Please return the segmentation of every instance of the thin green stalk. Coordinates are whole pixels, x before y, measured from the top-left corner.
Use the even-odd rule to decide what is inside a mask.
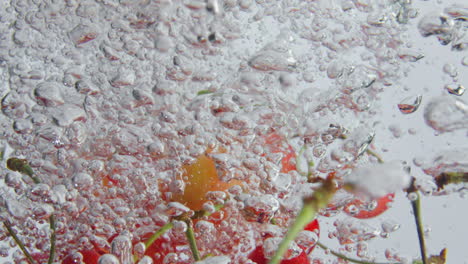
[[[199,261],[201,259],[199,250],[198,250],[196,242],[195,235],[193,229],[193,224],[191,219],[186,219],[185,221],[187,225],[186,235],[193,255],[195,261]]]
[[[384,163],[384,160],[382,159],[380,155],[373,151],[369,149],[367,149],[366,152],[367,154],[372,156],[376,158],[379,164],[380,163]]]
[[[32,179],[35,184],[39,184],[41,183],[40,179],[34,176],[34,172],[27,160],[23,159],[15,158],[11,158],[7,160],[7,168],[13,171],[17,171],[28,176]],[[52,264],[55,258],[56,238],[56,227],[55,218],[53,214],[49,218],[49,223],[51,231],[50,242],[50,248],[49,255],[48,264]],[[28,252],[22,251],[26,254]]]
[[[54,261],[55,256],[56,238],[56,227],[55,218],[53,214],[49,217],[49,219],[51,232],[50,241],[51,245],[50,246],[50,250],[48,264],[52,264]]]
[[[348,257],[343,254],[337,252],[330,249],[326,246],[323,244],[319,242],[317,242],[317,245],[323,249],[330,252],[333,255],[339,258],[353,263],[362,264],[401,264],[399,263],[384,263],[370,262],[356,259]]]
[[[27,249],[22,242],[18,237],[16,234],[16,233],[12,228],[9,222],[5,221],[3,223],[9,234],[10,235],[11,235],[17,244],[18,245],[30,264],[35,264],[35,262],[34,260]]]
[[[150,237],[145,243],[145,248],[148,249],[156,240],[173,227],[173,223],[171,221],[163,226]],[[135,264],[138,260],[138,256],[137,255],[133,255],[133,260]]]
[[[166,232],[172,228],[173,227],[173,223],[171,221],[163,226],[148,239],[145,243],[145,247],[147,248],[151,246],[156,240]]]
[[[417,199],[411,201],[412,208],[414,213],[415,223],[416,223],[419,242],[421,255],[422,260],[423,264],[428,264],[426,252],[425,247],[426,249],[425,242],[424,233],[422,221],[421,209],[420,200],[420,196],[419,192],[415,191],[416,195],[417,195]]]
[[[322,186],[313,193],[311,197],[304,199],[303,207],[296,218],[295,221],[289,229],[285,237],[281,242],[275,254],[270,261],[269,264],[279,264],[284,256],[288,249],[290,244],[310,221],[314,219],[316,214],[320,209],[325,207],[329,202],[333,196],[336,191],[335,183],[332,178],[327,178],[327,180],[323,182]]]
[[[224,206],[224,204],[217,204],[215,206],[214,204],[215,211],[213,212],[209,212],[204,210],[200,210],[194,212],[196,213],[191,217],[192,220],[199,219],[203,217],[209,216],[215,212],[216,212],[223,208]]]
[[[7,160],[7,168],[13,171],[15,171],[19,172],[28,176],[32,179],[35,184],[37,184],[41,183],[39,179],[38,178],[34,176],[34,173],[31,167],[25,159],[13,158],[11,158]]]
[[[294,223],[289,229],[285,237],[280,244],[275,254],[271,260],[269,264],[276,264],[280,263],[284,255],[288,249],[290,244],[303,229],[315,216],[317,212],[316,208],[312,206],[307,206],[305,205],[299,213]]]

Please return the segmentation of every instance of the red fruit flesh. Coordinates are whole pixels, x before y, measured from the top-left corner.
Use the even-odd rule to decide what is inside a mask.
[[[250,253],[249,258],[249,259],[258,264],[267,264],[268,260],[265,258],[263,250],[263,246],[257,246],[254,251]],[[283,260],[279,263],[284,264],[308,264],[310,263],[305,252],[303,251],[302,250],[301,254],[294,258]]]
[[[375,217],[385,212],[390,206],[389,204],[394,201],[394,194],[392,193],[387,195],[386,195],[376,200],[377,204],[374,209],[370,210],[366,210],[364,204],[366,203],[360,199],[355,199],[349,203],[345,206],[344,211],[345,212],[349,215],[355,218],[362,219],[366,219]],[[360,210],[356,213],[351,213],[350,207],[353,206],[360,208],[358,209]]]

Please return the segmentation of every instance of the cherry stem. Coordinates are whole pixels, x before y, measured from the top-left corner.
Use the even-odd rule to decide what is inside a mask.
[[[38,184],[42,182],[38,179],[38,178],[34,176],[34,173],[31,167],[25,159],[13,158],[11,158],[7,160],[7,168],[13,171],[15,171],[19,172],[28,176],[32,179],[35,184]]]
[[[148,239],[145,243],[146,248],[148,248],[161,236],[173,227],[173,223],[171,221],[163,226]]]
[[[173,227],[173,222],[169,222],[163,226],[150,237],[145,243],[145,247],[148,248],[160,237],[169,230]],[[193,219],[198,219],[207,216],[211,215],[213,213],[203,210],[199,210],[201,211],[196,211],[194,215],[190,218]],[[224,207],[224,205],[222,204],[219,204],[215,205],[215,212],[220,210],[220,209]],[[183,218],[175,218],[178,219],[186,221],[187,220],[182,217]],[[134,260],[136,261],[138,257],[134,256]],[[193,229],[192,232],[193,234]],[[190,238],[189,241],[190,243]]]
[[[445,185],[452,184],[456,184],[466,182],[464,183],[468,182],[468,172],[443,172],[435,177],[435,179],[438,189],[439,190],[444,189]]]
[[[425,242],[421,211],[420,199],[421,201],[419,192],[415,191],[414,192],[417,196],[416,200],[411,200],[411,203],[414,215],[418,236],[420,248],[421,256],[423,264],[427,264],[428,263],[427,258],[425,247]]]
[[[384,161],[381,156],[372,150],[368,149],[366,151],[367,154],[372,156],[376,158],[378,163],[384,163]]]
[[[50,251],[49,255],[48,264],[52,264],[54,261],[55,256],[56,238],[56,227],[55,218],[53,214],[49,217],[49,219],[51,232],[50,239],[50,243],[51,243],[50,247]]]
[[[318,241],[316,244],[321,248],[326,251],[328,251],[333,255],[339,258],[353,263],[364,264],[401,264],[399,263],[384,263],[370,262],[356,259],[345,256],[345,255],[332,250],[328,247]]]
[[[290,227],[286,235],[278,246],[278,250],[276,251],[274,256],[270,260],[269,264],[279,264],[285,254],[289,248],[290,244],[304,228],[309,222],[315,218],[316,214],[320,209],[325,207],[329,202],[333,196],[336,191],[335,182],[329,177],[323,182],[322,186],[315,190],[311,197],[304,199],[304,203],[302,208],[296,218],[294,222]]]
[[[8,221],[4,221],[3,223],[9,234],[10,235],[11,235],[17,244],[20,248],[23,253],[26,257],[29,263],[34,264],[35,262],[34,260],[25,246],[16,234],[16,232],[12,229],[11,225]]]
[[[7,168],[13,171],[19,172],[28,176],[32,179],[35,184],[39,184],[41,183],[40,179],[34,176],[34,172],[27,160],[23,159],[15,158],[11,158],[7,160]],[[49,218],[49,223],[51,232],[50,239],[50,248],[49,255],[48,264],[52,264],[54,261],[55,255],[56,235],[56,231],[55,218],[53,214]],[[8,229],[9,225],[5,221],[4,224],[17,243],[20,247],[23,252],[29,260],[31,257],[21,241],[14,234],[9,231],[12,231],[11,227]]]
[[[192,253],[193,256],[195,261],[199,261],[201,259],[199,250],[198,249],[194,232],[193,227],[193,223],[191,219],[186,219],[185,222],[187,225],[186,236],[188,240]]]

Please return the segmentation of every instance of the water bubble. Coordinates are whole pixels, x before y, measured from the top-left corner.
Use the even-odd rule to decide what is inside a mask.
[[[121,264],[118,257],[112,254],[105,254],[101,256],[98,261],[98,264]]]
[[[462,59],[461,64],[464,66],[468,66],[468,56],[464,56]]]
[[[410,62],[416,62],[424,58],[425,57],[424,54],[410,50],[401,50],[398,55],[400,59]]]
[[[52,111],[52,116],[54,120],[57,124],[58,125],[63,127],[71,125],[74,121],[82,121],[86,120],[86,114],[83,108],[75,105],[73,104],[66,104],[59,106]]]
[[[111,245],[111,253],[117,257],[120,261],[121,264],[130,264],[133,262],[132,253],[132,246],[131,239],[127,236],[123,235],[119,235],[112,240]]]
[[[94,181],[92,177],[88,174],[84,173],[77,173],[72,177],[73,186],[79,190],[85,190],[92,186]]]
[[[58,85],[54,83],[50,82],[44,82],[37,85],[35,91],[34,91],[36,98],[40,104],[42,104],[46,106],[56,106],[64,104],[64,100],[62,96],[61,91]]]
[[[394,138],[400,138],[404,133],[404,132],[399,125],[395,124],[393,124],[388,127],[389,131],[391,131],[392,134]]]
[[[418,198],[419,197],[417,193],[413,192],[409,193],[408,192],[407,198],[411,201],[416,201]]]
[[[468,107],[464,101],[452,97],[446,96],[440,96],[442,97],[437,97],[431,100],[427,105],[424,112],[424,117],[427,125],[428,125],[438,132],[450,132],[455,130],[462,129],[468,127]]]
[[[232,263],[231,259],[229,257],[225,256],[211,256],[201,260],[194,263],[197,264],[228,264]]]
[[[445,73],[451,77],[453,78],[457,76],[458,75],[458,71],[455,65],[454,64],[446,63],[445,65],[444,63],[443,69],[444,73]]]
[[[328,65],[327,72],[327,76],[331,79],[335,79],[339,77],[343,74],[344,68],[345,66],[343,62],[339,61],[334,61]]]
[[[32,217],[36,220],[45,220],[49,218],[54,212],[54,208],[50,205],[42,204],[44,205],[38,205],[32,208]]]
[[[10,248],[9,246],[3,246],[1,247],[0,248],[0,257],[1,257],[5,258],[9,256],[9,252]]]
[[[315,246],[319,239],[318,234],[315,232],[304,230],[305,231],[301,231],[296,238],[295,241],[299,247],[300,247],[306,252],[308,252]]]
[[[368,243],[364,242],[359,242],[357,245],[356,255],[361,258],[367,257],[369,253],[368,250]]]
[[[93,27],[87,25],[79,24],[69,32],[69,36],[71,41],[77,46],[79,46],[91,41],[97,38],[99,34],[99,32]]]
[[[255,196],[247,198],[244,202],[245,204],[244,212],[247,219],[251,221],[255,221],[260,223],[264,223],[269,221],[274,215],[279,208],[279,204],[278,200],[271,195],[267,194],[263,195],[257,197]]]
[[[47,199],[51,195],[50,191],[51,192],[49,185],[41,183],[39,184],[35,184],[30,190],[30,196],[37,197],[43,200]]]
[[[114,87],[118,88],[123,87],[135,85],[136,77],[134,70],[126,68],[121,68],[115,76],[110,80],[110,84]]]
[[[143,256],[138,262],[138,264],[153,264],[153,259],[151,257],[147,256]]]
[[[10,187],[14,189],[23,189],[21,188],[25,187],[25,183],[23,181],[20,173],[14,172],[10,172],[6,174],[4,181],[6,185],[6,186]]]
[[[2,111],[7,117],[14,118],[26,118],[26,113],[28,109],[28,105],[26,103],[25,99],[20,95],[15,92],[10,92],[4,96],[1,102]]]
[[[283,239],[280,237],[270,237],[272,238],[267,238],[264,242],[263,248],[264,254],[267,259],[271,259],[277,250],[279,245]],[[284,254],[283,259],[291,259],[297,257],[302,251],[302,250],[294,241],[290,243],[290,245],[288,251]]]
[[[14,199],[8,199],[7,201],[6,199],[6,204],[8,211],[12,216],[17,218],[20,219],[24,219],[31,214],[29,210],[29,209],[28,205],[20,202]]]
[[[166,214],[170,216],[179,216],[190,211],[190,209],[182,204],[177,202],[171,202],[167,205],[167,209],[165,211]]]
[[[395,220],[389,219],[385,219],[382,223],[381,225],[382,229],[385,233],[390,233],[395,231],[399,229],[401,225],[397,222]]]
[[[179,261],[179,257],[177,253],[169,253],[164,257],[163,262],[163,264],[167,264],[178,263]]]
[[[264,51],[254,56],[254,57],[249,60],[249,64],[252,68],[263,71],[291,71],[296,65],[296,61],[292,55],[289,56],[278,52],[272,51]]]
[[[173,228],[174,232],[180,233],[184,233],[186,232],[188,228],[187,223],[186,223],[183,221],[179,221],[175,220],[174,222],[173,220],[173,226],[174,224]]]
[[[368,148],[375,136],[375,132],[371,131],[369,133],[369,129],[363,127],[359,127],[353,130],[352,132],[348,134],[344,143],[343,144],[343,150],[352,154],[356,158],[360,156],[367,151]]]
[[[455,24],[452,18],[444,14],[433,12],[434,13],[429,13],[424,16],[420,21],[418,25],[418,30],[422,36],[427,37],[432,35],[436,35],[442,45],[446,45],[450,43],[453,39],[453,28]]]
[[[133,246],[133,254],[139,259],[143,258],[144,254],[145,254],[146,248],[145,243],[141,242],[139,242]]]
[[[379,235],[379,230],[373,227],[368,224],[358,220],[349,218],[335,221],[336,229],[337,230],[336,235],[340,244],[344,245],[361,241],[366,241],[371,239]]]
[[[378,75],[376,70],[362,65],[358,65],[345,72],[344,76],[340,82],[342,82],[342,91],[347,94],[351,94],[357,90],[370,87],[377,79]]]
[[[465,87],[459,84],[447,84],[446,86],[445,84],[445,89],[446,89],[448,93],[458,96],[462,96],[466,90]]]
[[[418,95],[416,96],[411,96],[404,99],[398,104],[398,107],[401,113],[406,114],[414,113],[419,107],[422,101],[422,95]]]
[[[387,22],[388,18],[385,14],[378,12],[372,12],[374,13],[370,13],[367,18],[367,21],[370,25],[379,27],[384,25]]]

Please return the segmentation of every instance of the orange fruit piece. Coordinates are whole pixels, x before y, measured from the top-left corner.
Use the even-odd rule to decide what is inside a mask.
[[[183,204],[193,210],[201,210],[204,203],[208,201],[206,197],[206,193],[212,191],[224,191],[235,185],[240,185],[242,181],[236,180],[232,180],[228,182],[224,182],[220,180],[218,174],[215,163],[212,158],[211,158],[206,155],[200,155],[194,163],[183,166],[182,171],[181,180],[183,180],[186,186],[184,192],[181,194],[175,194],[172,199],[174,201]]]

